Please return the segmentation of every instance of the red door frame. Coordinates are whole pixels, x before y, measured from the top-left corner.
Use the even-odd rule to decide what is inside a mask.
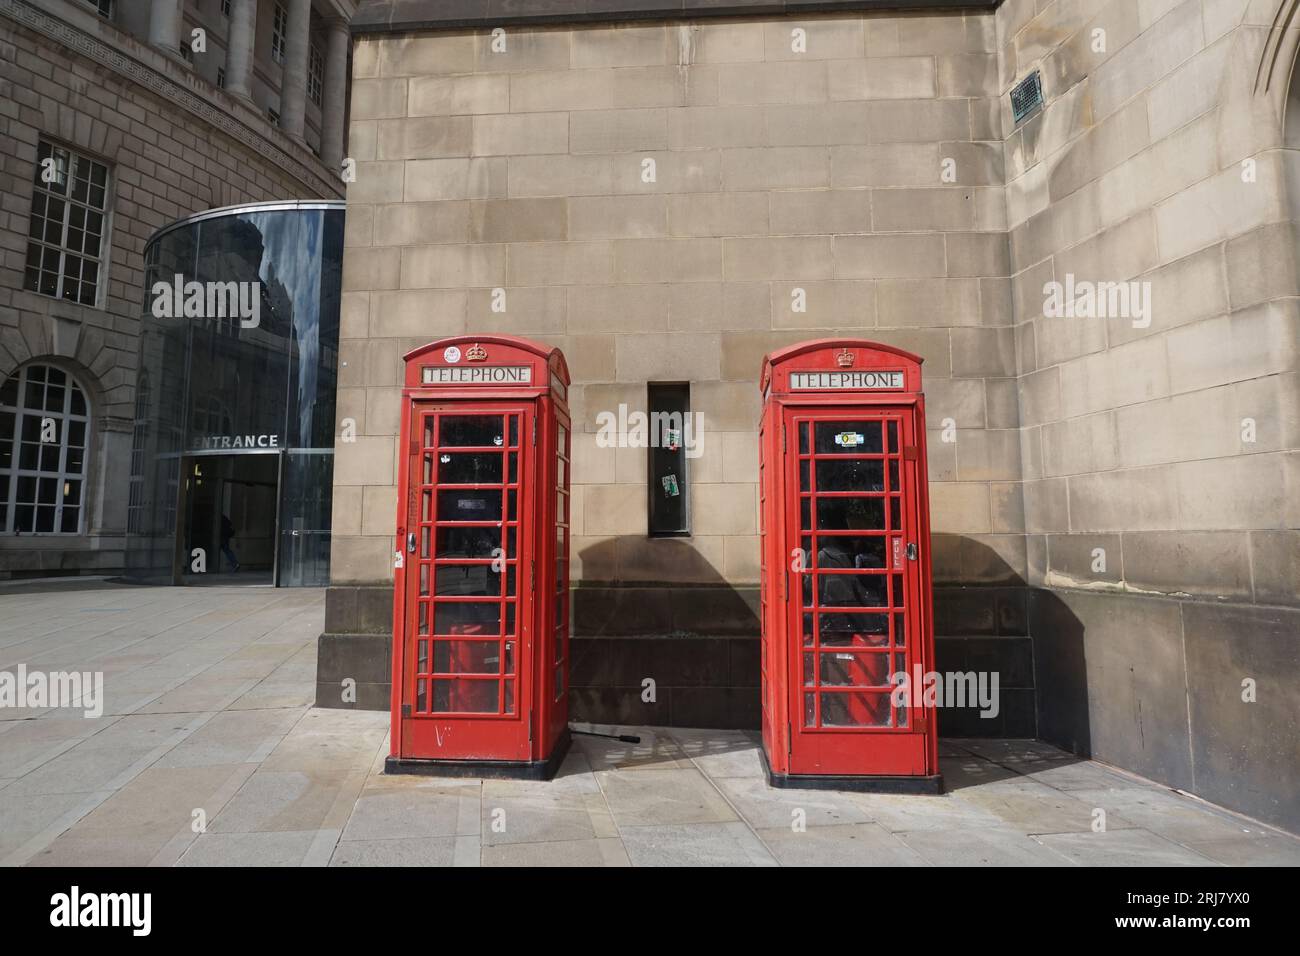
[[[398,546],[404,548],[405,535],[416,534],[417,551],[404,553],[404,610],[401,687],[400,730],[397,753],[404,756],[437,754],[439,759],[528,761],[532,735],[528,720],[533,711],[536,666],[535,597],[529,565],[537,551],[536,495],[539,476],[535,472],[535,447],[530,443],[537,401],[496,401],[485,399],[478,401],[414,401],[411,405],[411,433],[421,436],[425,419],[434,422],[434,445],[429,449],[419,440],[419,451],[407,459],[406,517]],[[422,714],[416,709],[417,649],[422,642],[428,642],[427,675],[436,672],[439,603],[465,603],[473,599],[436,596],[436,571],[440,561],[469,565],[486,563],[492,559],[440,559],[436,557],[438,529],[448,523],[437,520],[437,494],[449,484],[438,480],[438,462],[432,462],[433,482],[426,486],[419,474],[427,457],[437,454],[438,429],[443,417],[480,416],[518,416],[517,444],[502,444],[503,473],[511,453],[518,454],[514,559],[506,555],[504,570],[515,569],[515,623],[513,635],[504,627],[509,599],[499,598],[502,619],[497,636],[503,645],[514,637],[513,707],[507,711],[506,686],[511,674],[502,665],[500,676],[493,679],[499,686],[498,714],[455,710]],[[430,608],[428,634],[419,633],[421,566],[429,566],[427,603]],[[511,526],[504,504],[501,522],[457,522],[455,527]],[[428,521],[419,514],[426,487],[432,502]],[[427,524],[430,556],[427,565],[422,562]],[[455,680],[485,683],[485,679],[461,675]],[[426,693],[431,711],[433,692],[431,675]],[[509,474],[503,474],[503,492],[510,489]],[[473,603],[491,603],[483,598]]]
[[[908,673],[926,658],[922,640],[925,612],[919,601],[920,573],[916,484],[907,473],[912,462],[903,460],[902,448],[914,447],[914,413],[911,404],[827,403],[782,405],[782,414],[788,438],[784,467],[784,500],[780,502],[786,524],[785,535],[797,548],[802,537],[817,534],[828,538],[846,536],[801,530],[801,457],[798,447],[799,423],[807,422],[815,434],[816,422],[880,422],[883,432],[891,420],[899,423],[898,455],[902,528],[887,530],[883,579],[888,589],[886,648],[890,648],[896,620],[894,608],[904,607],[904,653]],[[833,729],[820,724],[822,693],[848,697],[852,692],[813,689],[816,728],[805,728],[803,695],[810,692],[804,681],[803,615],[810,612],[803,605],[804,582],[813,574],[818,557],[812,553],[806,573],[791,576],[786,605],[786,660],[790,721],[789,769],[791,774],[827,774],[863,772],[885,775],[915,775],[925,773],[925,717],[908,714],[904,727],[846,726]],[[890,515],[889,456],[887,444],[881,461],[888,489],[880,495],[883,515]],[[901,575],[905,597],[901,606],[893,592],[895,575]],[[888,687],[888,678],[897,668],[885,651],[885,682],[873,686]],[[906,545],[918,544],[918,560],[907,560]],[[873,735],[869,755],[862,754],[862,735]],[[882,652],[846,649],[843,653],[876,657]],[[835,497],[873,497],[877,494],[831,493]],[[810,462],[829,460],[814,454]],[[813,654],[824,653],[818,644]]]
[[[933,671],[933,598],[924,402],[921,386],[920,357],[892,347],[866,341],[833,339],[803,343],[775,352],[765,360],[760,385],[764,400],[760,447],[762,461],[763,559],[762,563],[764,752],[770,781],[776,786],[828,786],[922,792],[941,790],[934,709],[913,701],[907,728],[803,729],[802,644],[802,596],[805,576],[790,569],[793,548],[803,548],[800,529],[800,457],[796,421],[809,418],[844,421],[892,416],[900,419],[899,466],[904,521],[901,543],[916,545],[917,560],[907,560],[904,550],[902,571],[909,607],[905,613],[908,676]],[[793,388],[792,372],[837,370],[860,372],[887,371],[898,379],[891,387],[865,389]],[[888,578],[895,573],[892,548],[887,548]]]

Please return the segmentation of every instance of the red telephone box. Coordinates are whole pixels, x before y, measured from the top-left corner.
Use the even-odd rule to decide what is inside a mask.
[[[774,352],[764,360],[760,383],[764,403],[760,429],[762,681],[762,732],[768,779],[772,786],[930,793],[941,792],[934,707],[922,704],[923,675],[933,671],[933,624],[924,409],[920,357],[890,346],[859,340],[828,339],[803,343]],[[894,675],[907,674],[905,686]]]
[[[474,776],[551,777],[567,749],[569,503],[570,420],[567,407],[568,369],[561,350],[516,337],[488,335],[443,339],[405,354],[395,569],[391,745],[386,771]]]

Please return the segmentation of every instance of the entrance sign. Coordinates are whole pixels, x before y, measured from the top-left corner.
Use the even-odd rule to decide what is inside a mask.
[[[407,353],[400,440],[405,462],[400,470],[396,534],[391,742],[386,772],[468,776],[551,777],[568,747],[569,557],[570,418],[563,397],[570,379],[560,350],[511,335],[441,340]]]
[[[898,689],[899,675],[934,671],[933,622],[924,407],[919,356],[865,340],[810,341],[771,353],[764,361],[759,385],[764,401],[760,430],[762,756],[772,786],[940,793],[934,704]]]

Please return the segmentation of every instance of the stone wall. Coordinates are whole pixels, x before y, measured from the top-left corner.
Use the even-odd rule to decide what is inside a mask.
[[[1297,375],[1296,154],[1283,139],[1288,81],[1295,53],[1294,2],[1234,0],[1090,0],[1083,2],[1007,0],[997,14],[1002,92],[1036,68],[1042,72],[1046,110],[1009,134],[1006,155],[1029,577],[1042,736],[1052,741],[1293,828],[1300,826],[1300,740],[1294,716],[1300,703],[1300,523],[1300,379]],[[1149,283],[1151,314],[1064,318],[1044,315],[1044,285],[1078,280]],[[1243,703],[1243,680],[1257,681],[1258,703]]]
[[[799,340],[843,333],[875,339],[924,355],[929,405],[938,576],[945,585],[1015,585],[1027,573],[1019,490],[1019,442],[994,21],[990,14],[872,15],[851,14],[511,29],[500,53],[487,30],[362,37],[355,44],[351,139],[358,179],[350,188],[339,416],[356,419],[362,437],[338,451],[332,577],[341,586],[373,586],[388,581],[394,519],[398,385],[403,351],[434,338],[478,329],[525,335],[563,347],[573,373],[575,630],[580,634],[756,635],[758,370],[764,353]],[[690,476],[693,522],[690,539],[647,538],[646,452],[596,446],[598,412],[645,409],[647,381],[690,381],[692,408],[704,415],[705,447]],[[496,288],[505,289],[506,311],[490,311]]]

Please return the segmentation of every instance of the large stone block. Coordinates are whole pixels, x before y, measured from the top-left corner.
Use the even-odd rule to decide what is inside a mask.
[[[1052,477],[1108,471],[1116,467],[1119,460],[1115,416],[1112,412],[1044,424],[1042,431],[1042,447],[1044,475]]]
[[[829,159],[825,148],[809,147],[726,148],[722,152],[722,183],[726,190],[783,189],[823,187],[829,185]]]
[[[723,240],[723,263],[726,280],[821,279],[831,279],[833,270],[832,240],[828,237],[731,238]]]
[[[617,152],[635,150],[661,150],[669,147],[668,111],[661,109],[636,109],[638,110],[584,111],[571,113],[569,147],[574,152]]]
[[[505,246],[500,244],[475,244],[471,245],[436,245],[404,247],[401,251],[401,288],[406,289],[437,288],[493,287],[505,285]]]
[[[1181,613],[1177,602],[1131,596],[1035,591],[1031,599],[1031,629],[1035,644],[1036,685],[1040,709],[1040,733],[1048,740],[1081,755],[1089,755],[1187,790],[1193,787],[1191,743],[1188,732],[1187,672],[1184,667]],[[1141,656],[1134,657],[1135,635],[1141,635]]]
[[[764,108],[758,106],[742,107],[688,107],[667,111],[667,146],[674,149],[724,147],[756,147],[768,144]]]
[[[771,284],[770,315],[765,315],[762,321],[752,323],[747,327],[780,329],[793,328],[854,330],[868,330],[875,326],[877,317],[876,284],[862,279],[805,282],[779,282]]]
[[[1183,608],[1191,743],[1195,769],[1193,788],[1198,795],[1293,831],[1300,831],[1300,733],[1295,732],[1296,715],[1300,712],[1300,610],[1189,603]],[[1243,684],[1248,679],[1255,685],[1249,703]]]
[[[379,55],[379,71],[382,76],[423,75],[443,73],[470,73],[474,67],[474,36],[466,33],[445,34],[439,33],[388,38],[382,43]]]
[[[376,293],[372,299],[373,318],[370,327],[374,336],[382,338],[401,338],[426,336],[431,339],[464,333],[467,313],[467,299],[462,289],[418,289]]]
[[[1093,533],[1089,534],[1047,534],[1046,539],[1046,583],[1059,587],[1094,588],[1117,588],[1125,579],[1125,557],[1122,536],[1118,534]]]
[[[794,192],[785,191],[774,193],[771,198],[771,227],[774,233],[789,235],[823,235],[829,233],[837,235],[872,232],[872,194],[865,190],[805,190]]]
[[[826,62],[813,60],[802,61],[722,64],[718,68],[718,101],[723,105],[770,104],[806,104],[825,103],[829,100]]]
[[[1254,531],[1249,534],[1255,601],[1262,604],[1300,606],[1300,531],[1294,530],[1277,531]]]
[[[1124,576],[1127,586],[1139,591],[1210,596],[1220,600],[1249,601],[1252,595],[1249,535],[1245,532],[1217,532],[1177,531],[1173,532],[1135,532],[1124,535]]]
[[[927,57],[892,57],[843,59],[829,64],[828,80],[829,96],[833,100],[926,99],[936,96],[937,85],[934,58]]]
[[[763,192],[730,192],[709,194],[673,195],[668,197],[668,229],[670,235],[685,237],[762,236],[769,232],[768,195]]]
[[[408,86],[406,115],[414,117],[437,115],[466,115],[500,113],[508,112],[510,107],[508,77],[493,75],[462,75],[458,76],[419,76],[409,79]]]
[[[411,203],[451,200],[505,198],[507,191],[507,157],[476,158],[460,157],[428,160],[408,160],[405,165],[404,200]]]
[[[408,84],[406,79],[377,79],[355,79],[352,84],[351,103],[351,118],[353,122],[375,119],[402,117],[406,115],[407,106]]]
[[[567,153],[569,149],[569,113],[556,112],[478,116],[473,117],[472,152],[474,156],[506,155],[533,155],[555,153]],[[383,154],[383,130],[381,130],[381,157]]]
[[[479,119],[466,116],[427,116],[418,118],[383,120],[378,125],[377,160],[406,160],[469,156],[473,147],[472,126]],[[567,123],[564,133],[567,140]],[[358,182],[362,174],[358,170]]]
[[[923,189],[893,189],[875,190],[872,194],[872,223],[875,230],[882,232],[894,232],[914,230],[949,231],[976,229],[976,209],[971,191],[965,189],[946,187]]]
[[[944,236],[936,234],[848,236],[836,236],[834,240],[835,275],[844,278],[914,278],[943,276],[945,268]]]
[[[710,381],[719,378],[720,340],[718,333],[674,333],[670,334],[627,334],[618,336],[615,346],[618,378],[625,381]]]

